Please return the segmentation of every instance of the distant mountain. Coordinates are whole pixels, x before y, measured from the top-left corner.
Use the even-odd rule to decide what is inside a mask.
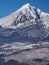
[[[4,41],[3,42],[6,40],[7,41],[12,41],[10,42],[15,41],[39,41],[45,39],[49,36],[49,14],[44,12],[39,9],[34,7],[35,6],[32,6],[28,3],[26,4],[19,9],[13,13],[5,17],[0,19],[0,41]]]

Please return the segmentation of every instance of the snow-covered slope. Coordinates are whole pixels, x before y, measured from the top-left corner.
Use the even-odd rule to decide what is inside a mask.
[[[49,14],[45,13],[39,9],[34,7],[35,6],[32,6],[28,3],[26,4],[16,11],[8,16],[0,19],[0,25],[4,28],[3,32],[1,31],[2,32],[1,35],[3,35],[3,36],[12,38],[13,41],[14,37],[13,39],[14,36],[16,40],[18,38],[19,40],[19,36],[21,38],[27,39],[25,38],[29,38],[31,41],[31,39],[34,40],[38,39],[36,40],[42,40],[46,38],[47,38],[47,37],[49,34]]]

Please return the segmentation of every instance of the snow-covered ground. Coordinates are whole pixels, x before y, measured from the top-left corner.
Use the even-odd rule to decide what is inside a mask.
[[[29,49],[27,50],[32,49],[36,49],[45,48],[49,48],[49,42],[45,42],[35,43],[37,44],[33,43],[29,43],[29,45],[26,41],[26,43],[16,42],[14,43],[1,45],[0,47],[1,51],[0,49],[0,54],[2,54],[2,53],[6,55],[7,54],[12,54],[12,53],[24,50],[26,50]]]
[[[8,44],[6,43],[6,44],[0,46],[0,54],[2,56],[2,58],[4,58],[4,60],[6,63],[7,61],[12,60],[12,59],[15,60],[21,63],[21,62],[27,62],[31,64],[36,63],[37,62],[38,65],[40,63],[42,65],[43,64],[43,65],[46,65],[46,64],[43,64],[43,63],[48,63],[49,62],[49,42],[39,42],[35,44],[35,43],[32,43],[30,42],[29,44],[28,42],[25,43],[23,42],[23,43],[22,42],[15,42],[16,43]],[[2,56],[2,53],[4,56]],[[40,61],[41,60],[41,62]],[[42,63],[42,64],[41,63]]]

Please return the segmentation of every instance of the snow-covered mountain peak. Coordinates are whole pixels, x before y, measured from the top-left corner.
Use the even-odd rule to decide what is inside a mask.
[[[28,16],[31,15],[33,15],[33,13],[35,17],[35,8],[35,7],[30,5],[29,3],[28,3],[24,5],[19,9],[13,13],[11,13],[15,16],[20,15],[18,14],[23,14]],[[28,14],[29,15],[27,15],[27,14]]]
[[[39,19],[42,19],[42,22],[44,22],[44,25],[46,25],[47,27],[49,27],[48,23],[49,24],[49,22],[48,22],[49,21],[48,18],[49,18],[49,14],[45,13],[39,9],[33,6],[32,6],[28,3],[22,6],[22,7],[8,16],[7,16],[1,19],[0,19],[0,25],[2,25],[3,27],[8,27],[9,28],[9,27],[12,27],[13,28],[13,27],[16,28],[16,27],[19,27],[26,23],[27,26],[28,26],[29,21],[31,21],[35,23],[36,19],[40,20]],[[15,26],[17,26],[15,27]],[[48,20],[48,21],[47,21]]]
[[[24,5],[19,9],[22,10],[27,9],[36,8],[32,6],[28,3]]]
[[[7,37],[11,36],[10,37],[12,36],[15,37],[16,36],[17,39],[17,36],[18,36],[18,38],[20,37],[21,38],[22,37],[23,38],[27,37],[27,38],[32,39],[32,38],[36,40],[36,39],[40,39],[40,40],[45,39],[49,35],[49,14],[46,13],[42,11],[40,9],[34,7],[34,6],[32,6],[30,4],[26,4],[16,11],[9,15],[10,16],[4,17],[4,18],[0,19],[0,26],[2,26],[0,31],[1,31],[1,34],[0,34],[2,37],[3,35]],[[7,30],[3,30],[3,28]],[[4,27],[2,28],[2,27]],[[15,31],[15,30],[17,30]],[[19,36],[19,35],[21,35]]]
[[[29,7],[32,6],[28,3],[24,5],[20,8],[24,8],[24,9]]]

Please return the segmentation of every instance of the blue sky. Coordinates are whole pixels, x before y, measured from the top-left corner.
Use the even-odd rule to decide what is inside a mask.
[[[25,4],[28,3],[29,3],[34,6],[38,8],[39,8],[45,12],[49,13],[49,0],[0,0],[0,18],[4,17],[15,11]]]

